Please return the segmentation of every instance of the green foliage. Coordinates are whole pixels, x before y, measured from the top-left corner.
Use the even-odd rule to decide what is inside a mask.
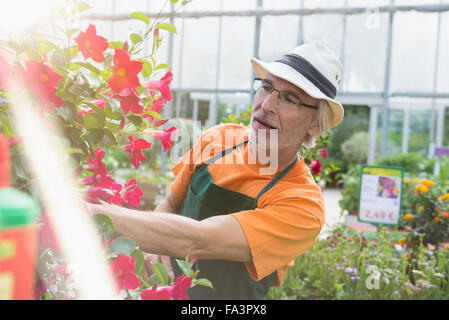
[[[342,199],[339,201],[339,205],[342,211],[346,210],[352,213],[358,212],[359,199],[360,187],[360,175],[361,165],[354,165],[349,168],[347,172],[341,174],[340,179],[342,186]]]
[[[449,296],[448,274],[449,270],[449,251],[444,249],[433,251],[419,244],[419,258],[414,266],[408,258],[407,253],[400,245],[395,245],[393,236],[389,233],[382,229],[368,238],[367,233],[363,232],[359,235],[350,236],[343,228],[339,228],[329,238],[317,241],[313,247],[295,260],[294,266],[290,268],[281,286],[271,288],[266,299],[308,300],[312,299],[341,300],[374,300],[431,299],[448,300]]]
[[[415,153],[406,153],[404,154],[397,154],[393,156],[386,157],[376,160],[375,164],[383,166],[391,166],[402,167],[407,172],[411,174],[417,174],[422,172],[429,173],[429,174],[433,172],[433,161],[419,154]]]
[[[252,113],[252,105],[248,105],[246,110],[244,110],[240,111],[240,115],[238,116],[231,114],[230,113],[229,118],[225,118],[223,119],[223,123],[229,123],[240,124],[244,126],[248,126],[250,124]]]
[[[341,149],[345,160],[351,162],[355,163],[360,164],[366,163],[367,159],[368,150],[369,144],[369,136],[368,132],[364,131],[360,131],[355,133],[347,140],[342,144]]]

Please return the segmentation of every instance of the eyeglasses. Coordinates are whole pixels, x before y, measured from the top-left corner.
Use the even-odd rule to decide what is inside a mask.
[[[318,107],[316,106],[305,104],[300,100],[300,98],[289,92],[285,91],[281,91],[273,87],[271,83],[260,78],[255,78],[253,83],[253,87],[257,94],[265,98],[271,95],[274,90],[278,93],[278,100],[281,105],[292,105],[303,106],[314,109],[318,109]]]

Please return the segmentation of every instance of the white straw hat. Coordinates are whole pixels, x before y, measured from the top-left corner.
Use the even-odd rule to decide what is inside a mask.
[[[257,76],[263,78],[268,72],[277,77],[285,80],[295,85],[314,98],[328,101],[333,114],[331,127],[335,127],[340,123],[344,114],[344,110],[341,104],[335,99],[340,82],[343,68],[342,65],[334,53],[324,45],[315,43],[301,45],[295,48],[290,52],[274,62],[265,62],[252,57],[251,62]]]

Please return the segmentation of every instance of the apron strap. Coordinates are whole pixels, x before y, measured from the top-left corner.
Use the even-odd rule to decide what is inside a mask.
[[[275,184],[286,175],[295,164],[297,162],[298,158],[298,155],[293,162],[281,172],[265,186],[262,190],[257,196],[254,200],[254,203],[257,207],[257,202],[259,198]]]
[[[250,140],[245,140],[239,144],[225,150],[220,154],[219,154],[206,162],[206,164],[207,166],[219,159],[223,157],[235,149],[248,142]]]

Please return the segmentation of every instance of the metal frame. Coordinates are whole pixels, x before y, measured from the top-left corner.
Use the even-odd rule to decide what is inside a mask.
[[[441,12],[449,12],[449,4],[441,4],[427,5],[395,5],[394,0],[390,0],[390,5],[376,7],[379,13],[389,13],[389,19],[384,84],[383,91],[375,93],[369,92],[340,92],[336,98],[344,104],[367,104],[371,107],[369,133],[375,137],[370,140],[370,149],[367,162],[371,163],[375,161],[377,117],[381,105],[382,107],[382,123],[381,156],[385,156],[386,152],[388,127],[389,98],[398,97],[433,98],[431,125],[431,143],[441,145],[443,132],[444,120],[440,120],[443,111],[435,108],[435,99],[442,98],[449,98],[449,93],[436,93],[436,83],[438,67],[438,56],[440,39]],[[399,92],[390,92],[391,60],[393,33],[392,29],[395,12],[413,11],[425,13],[439,13],[438,34],[436,53],[436,63],[434,72],[433,93]],[[300,9],[276,10],[263,9],[263,0],[258,0],[255,10],[233,11],[208,11],[194,12],[180,11],[174,12],[172,5],[170,15],[170,20],[173,24],[174,18],[189,19],[197,19],[205,17],[231,17],[256,17],[255,25],[253,55],[259,57],[261,22],[263,16],[272,16],[295,15],[300,16],[300,28],[298,36],[298,43],[303,43],[303,16],[322,14],[336,14],[345,15],[344,20],[341,51],[341,59],[344,60],[346,29],[346,16],[354,14],[362,14],[366,12],[367,7],[347,7],[347,0],[344,3],[344,7],[338,8],[304,8],[304,1],[300,0]],[[218,52],[217,61],[217,75],[215,89],[195,88],[172,88],[178,98],[184,93],[212,93],[215,97],[212,102],[211,116],[216,115],[219,93],[246,93],[251,92],[251,99],[253,95],[251,85],[246,89],[219,89],[220,52]],[[115,15],[113,11],[111,15],[97,14],[84,15],[81,19],[117,21],[131,19],[130,15]],[[173,35],[170,35],[167,61],[171,66],[173,54]],[[170,116],[172,106],[170,102],[164,110],[164,116]],[[406,151],[408,147],[408,141],[403,141],[402,151]],[[157,17],[156,13],[146,13],[151,18]],[[194,106],[197,106],[197,100],[194,99]],[[221,28],[219,28],[219,38],[221,35]],[[165,172],[165,156],[163,160]],[[184,46],[181,44],[181,54]],[[435,130],[435,121],[438,122]],[[437,118],[434,113],[438,113]]]

